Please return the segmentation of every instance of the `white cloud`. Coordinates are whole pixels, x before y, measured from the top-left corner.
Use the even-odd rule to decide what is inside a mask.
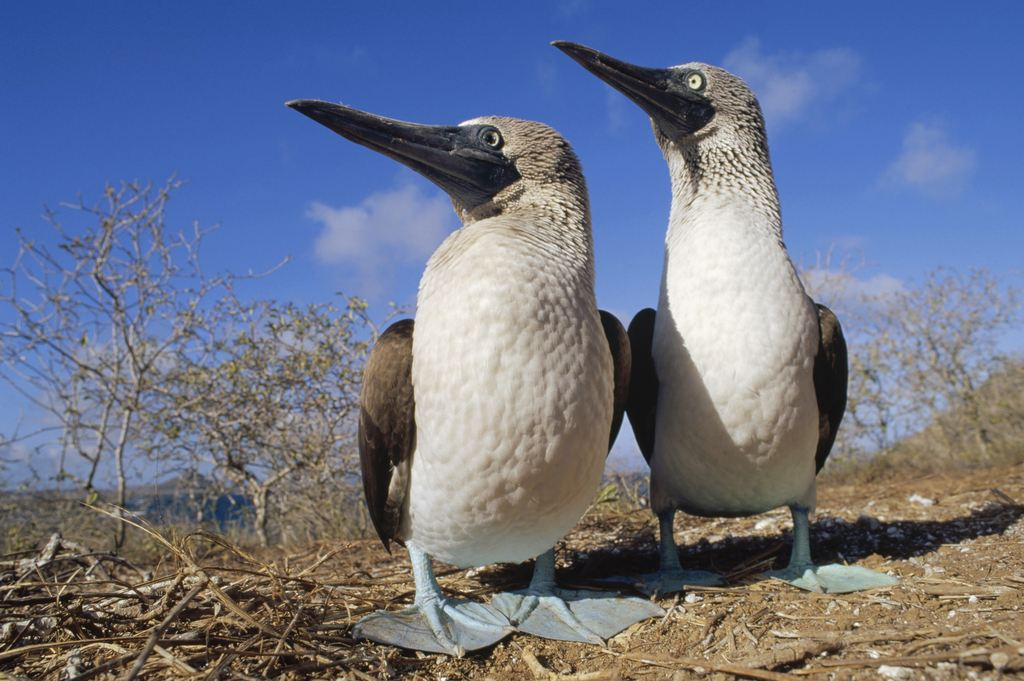
[[[558,14],[562,19],[574,18],[589,11],[591,4],[591,0],[559,0],[555,5]]]
[[[18,441],[13,443],[3,443],[0,447],[0,464],[8,463],[9,464],[19,464],[28,462],[31,457],[31,450],[26,446]]]
[[[539,86],[543,93],[547,95],[555,95],[558,91],[558,73],[553,63],[549,60],[545,61],[538,61],[536,67],[536,75]]]
[[[31,484],[54,479],[59,469],[59,451],[55,445],[47,446],[36,436],[34,446],[20,442],[6,443],[0,447],[0,495],[5,487],[9,488],[24,484]],[[78,460],[76,457],[69,457],[66,468],[77,473],[84,473],[86,469],[80,465],[76,471],[75,466]]]
[[[972,148],[965,146],[956,146],[951,143],[945,130],[937,125],[915,121],[904,136],[901,153],[882,175],[881,184],[915,189],[933,195],[959,192],[975,167],[976,155]]]
[[[374,277],[375,281],[363,281],[368,285],[380,284],[381,269],[387,270],[396,263],[425,260],[457,224],[450,201],[443,194],[425,195],[417,185],[408,184],[394,189],[373,193],[355,206],[333,207],[321,202],[313,202],[307,211],[307,217],[323,225],[314,245],[316,258],[327,264],[352,263],[359,269],[364,279]]]
[[[630,102],[618,92],[607,88],[606,95],[606,108],[608,119],[608,127],[610,131],[616,131],[622,129],[626,123]]]
[[[855,312],[869,308],[888,296],[906,291],[903,281],[889,274],[881,273],[866,277],[859,277],[852,273],[843,269],[831,269],[827,267],[815,267],[801,271],[801,276],[808,293],[815,301],[825,304],[842,316],[844,311]]]
[[[749,38],[727,54],[723,61],[724,67],[744,78],[756,94],[769,124],[777,124],[801,118],[810,110],[838,97],[855,81],[861,70],[861,57],[848,48],[833,48],[806,53],[792,52],[763,54],[759,39]]]

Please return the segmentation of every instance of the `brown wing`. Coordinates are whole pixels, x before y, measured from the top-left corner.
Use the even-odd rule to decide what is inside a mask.
[[[818,303],[820,342],[813,369],[813,377],[819,413],[819,437],[816,455],[816,471],[820,471],[824,465],[834,443],[840,423],[844,414],[847,398],[848,366],[847,347],[838,318],[830,309]]]
[[[649,463],[653,454],[655,438],[655,422],[659,384],[655,369],[652,352],[653,333],[656,316],[655,309],[645,308],[635,315],[629,326],[628,333],[631,347],[632,363],[629,397],[626,410],[638,444],[643,455]]]
[[[393,324],[379,337],[366,363],[360,397],[359,450],[365,498],[374,527],[388,552],[391,540],[402,541],[397,535],[408,488],[408,472],[415,446],[414,394],[411,380],[413,320],[402,320]]]
[[[631,362],[630,339],[620,321],[613,315],[603,310],[599,310],[601,322],[607,339],[613,360],[614,376],[614,406],[609,443],[609,451],[613,444],[620,429],[629,394],[630,387]]]

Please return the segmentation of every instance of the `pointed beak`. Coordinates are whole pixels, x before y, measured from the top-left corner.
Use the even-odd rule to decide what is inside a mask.
[[[503,155],[483,148],[471,132],[458,126],[434,126],[411,123],[383,117],[339,104],[316,100],[291,100],[285,105],[300,112],[349,140],[385,155],[411,168],[436,184],[467,209],[472,209],[490,200],[499,191],[520,177],[513,163]]]
[[[674,82],[671,69],[641,67],[614,58],[586,46],[566,41],[555,41],[551,43],[593,74],[627,96],[646,112],[664,133],[670,137],[675,138],[690,134],[704,127],[714,115],[714,108],[706,97]]]

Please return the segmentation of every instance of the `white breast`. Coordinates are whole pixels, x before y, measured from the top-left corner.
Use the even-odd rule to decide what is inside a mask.
[[[509,232],[507,217],[477,223],[451,236],[431,260],[421,284],[414,335],[413,379],[416,403],[417,443],[411,473],[410,501],[403,534],[434,557],[461,566],[530,559],[548,549],[575,524],[592,499],[601,477],[612,413],[612,362],[597,314],[589,269],[577,272],[543,244]]]
[[[671,225],[667,243],[666,266],[656,325],[653,351],[660,385],[652,475],[652,503],[656,511],[672,506],[704,515],[740,515],[761,512],[787,503],[813,504],[814,463],[818,418],[811,370],[818,343],[816,314],[781,243],[768,229],[758,229],[757,216],[744,211],[742,205],[725,201],[690,212],[691,221]]]

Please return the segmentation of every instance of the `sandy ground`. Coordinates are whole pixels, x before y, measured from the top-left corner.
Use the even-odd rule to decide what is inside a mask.
[[[636,625],[601,646],[555,642],[520,634],[461,659],[410,652],[350,639],[350,625],[375,608],[399,609],[412,601],[413,587],[403,550],[389,557],[378,542],[368,540],[259,557],[224,550],[180,555],[175,564],[182,578],[136,620],[94,608],[88,628],[76,623],[72,598],[58,599],[61,608],[32,601],[27,580],[18,591],[13,561],[0,570],[0,624],[44,612],[56,618],[58,625],[0,637],[0,679],[47,678],[124,678],[150,638],[158,642],[143,659],[138,678],[167,678],[550,679],[568,680],[693,678],[816,679],[886,678],[891,679],[1024,678],[1024,466],[877,482],[819,485],[819,507],[812,526],[812,550],[817,560],[856,563],[900,577],[896,587],[843,595],[811,594],[757,575],[762,568],[783,566],[788,557],[790,520],[786,509],[744,519],[702,519],[678,514],[676,528],[684,565],[726,573],[728,585],[658,599],[668,614]],[[600,576],[655,569],[654,519],[648,511],[617,512],[593,509],[558,549],[561,584],[593,587]],[[449,593],[482,600],[498,590],[525,586],[531,566],[498,565],[469,572],[438,567],[440,582]],[[46,594],[79,590],[79,611],[99,588],[55,577],[35,581]],[[170,563],[141,574],[134,582],[171,570]],[[119,636],[119,644],[99,643],[104,636]],[[123,575],[115,580],[122,588],[133,580]]]
[[[704,519],[678,514],[676,524],[684,566],[715,570],[731,575],[727,588],[698,590],[658,601],[669,612],[664,618],[640,623],[610,641],[606,648],[517,637],[460,661],[436,656],[420,657],[376,647],[385,665],[369,672],[449,679],[517,679],[553,675],[614,678],[691,678],[722,668],[728,677],[749,668],[751,678],[773,678],[771,673],[758,675],[756,670],[785,669],[788,677],[842,678],[995,678],[997,669],[1007,676],[1024,670],[1024,492],[1024,467],[852,485],[820,484],[818,511],[812,529],[812,551],[817,560],[856,563],[900,577],[897,587],[847,595],[814,595],[756,575],[761,568],[783,566],[788,557],[790,518],[786,509],[743,519]],[[588,515],[559,550],[562,584],[590,586],[598,576],[655,569],[655,522],[647,511]],[[501,566],[452,576],[452,586],[478,598],[493,590],[524,584],[529,566]],[[370,546],[359,567],[401,577],[406,566],[402,557],[382,565],[382,554]],[[409,597],[408,582],[380,590],[397,605]]]

